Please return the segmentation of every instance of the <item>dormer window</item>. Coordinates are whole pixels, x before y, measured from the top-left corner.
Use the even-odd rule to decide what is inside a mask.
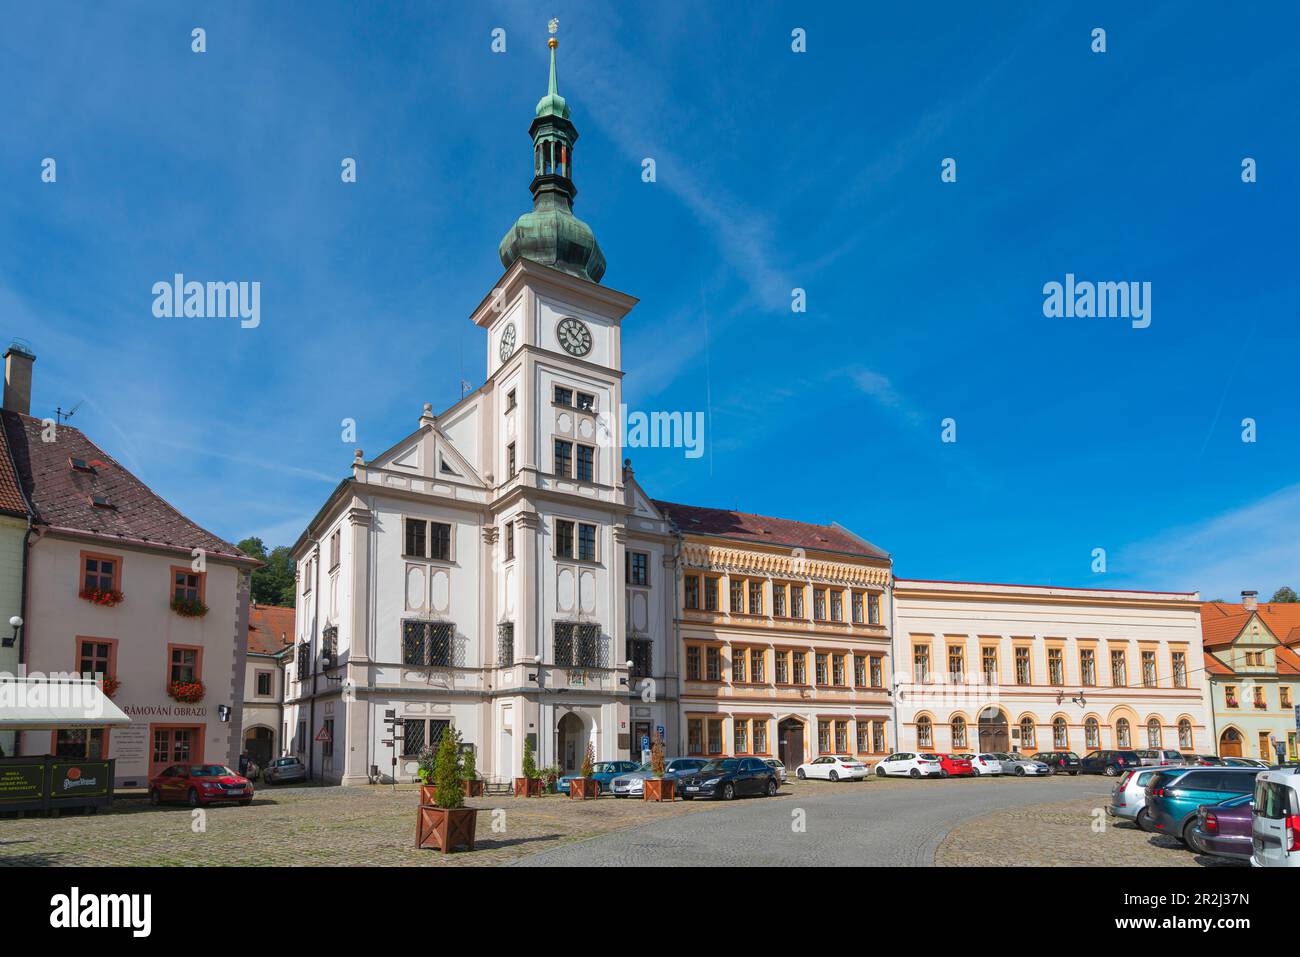
[[[79,458],[69,457],[69,465],[72,470],[85,473],[95,474],[96,470],[94,466],[90,464],[87,460]]]

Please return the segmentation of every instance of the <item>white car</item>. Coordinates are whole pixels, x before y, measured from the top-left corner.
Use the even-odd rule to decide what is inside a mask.
[[[1292,767],[1261,771],[1255,779],[1255,796],[1252,817],[1253,852],[1250,863],[1257,867],[1300,867],[1300,772]]]
[[[835,781],[844,779],[859,780],[868,776],[868,769],[866,765],[851,757],[841,756],[823,756],[801,765],[796,769],[796,777],[800,779],[824,779]]]
[[[779,783],[783,785],[787,782],[788,773],[783,763],[775,759],[765,759],[765,763],[777,773]]]
[[[970,760],[976,776],[1000,776],[1003,772],[1001,762],[992,753],[968,753],[957,756]]]
[[[909,776],[913,778],[928,777],[942,777],[943,771],[939,758],[933,754],[921,754],[906,752],[898,752],[890,755],[876,765],[875,772],[878,776]]]

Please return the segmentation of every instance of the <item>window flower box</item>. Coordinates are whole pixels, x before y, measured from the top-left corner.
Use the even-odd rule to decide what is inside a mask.
[[[93,604],[109,607],[116,606],[124,601],[124,595],[119,589],[87,588],[79,592],[79,597]]]
[[[101,687],[103,692],[107,697],[112,698],[119,688],[121,683],[117,678],[110,676],[104,676],[101,683]]]
[[[208,608],[199,598],[174,597],[170,604],[171,609],[182,617],[193,618],[203,618],[208,612]]]
[[[168,695],[174,700],[181,703],[197,703],[204,697],[205,687],[201,681],[186,682],[182,681],[172,681],[168,688]]]

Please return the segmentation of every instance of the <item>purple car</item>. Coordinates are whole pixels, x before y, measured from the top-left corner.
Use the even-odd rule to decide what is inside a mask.
[[[1244,861],[1249,861],[1252,855],[1252,828],[1253,794],[1247,794],[1213,805],[1203,805],[1198,808],[1196,822],[1192,831],[1192,844],[1194,849],[1211,856]]]

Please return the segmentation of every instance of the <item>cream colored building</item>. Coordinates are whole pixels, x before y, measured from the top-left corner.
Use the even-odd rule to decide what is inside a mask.
[[[950,752],[1071,750],[1082,755],[1098,749],[1157,748],[1212,753],[1202,660],[1199,595],[1192,594],[897,579],[895,583],[894,648],[899,667],[895,697],[899,727],[898,750]]]
[[[732,511],[656,502],[681,536],[677,629],[678,668],[682,677],[680,739],[669,744],[675,754],[715,756],[753,755],[780,759],[790,771],[817,756],[835,754],[878,760],[890,751],[891,715],[888,682],[891,671],[888,608],[891,560],[886,553],[838,525],[817,525]]]

